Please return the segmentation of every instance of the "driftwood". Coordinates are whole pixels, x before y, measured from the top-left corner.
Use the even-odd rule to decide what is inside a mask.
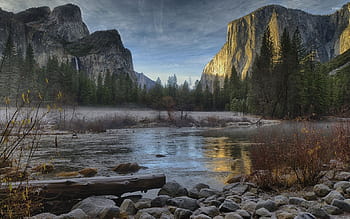
[[[145,191],[152,189],[160,188],[166,183],[166,179],[164,174],[159,174],[155,175],[123,176],[109,177],[96,177],[86,178],[64,179],[56,180],[34,181],[29,181],[29,185],[34,188],[38,189],[40,196],[50,199],[62,199],[85,198],[90,196],[99,195],[121,195],[128,192]],[[16,187],[16,183],[12,185]]]

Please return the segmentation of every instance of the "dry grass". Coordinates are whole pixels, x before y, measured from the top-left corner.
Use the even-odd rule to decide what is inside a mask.
[[[84,133],[88,132],[97,133],[104,132],[108,129],[129,128],[138,124],[137,120],[134,118],[130,116],[124,116],[120,117],[115,115],[116,116],[111,117],[97,118],[92,120],[80,119],[74,119],[67,123],[63,121],[58,121],[56,125],[56,128],[60,130],[70,130],[79,133]]]
[[[316,184],[322,176],[323,171],[330,168],[328,164],[332,159],[346,163],[350,161],[350,122],[342,123],[332,128],[331,133],[323,133],[321,130],[311,126],[305,126],[299,130],[294,131],[294,133],[272,132],[262,132],[256,138],[256,145],[252,146],[251,151],[252,166],[254,177],[259,185],[266,188],[271,188],[275,186],[280,187],[289,187],[296,184],[303,186],[312,185]]]

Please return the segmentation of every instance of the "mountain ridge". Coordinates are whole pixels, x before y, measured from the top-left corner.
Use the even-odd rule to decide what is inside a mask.
[[[225,44],[205,67],[202,74],[201,80],[203,86],[207,86],[212,90],[214,78],[217,74],[222,83],[225,76],[230,76],[232,67],[235,67],[240,77],[243,78],[250,74],[252,65],[257,53],[260,49],[262,36],[266,28],[270,27],[271,33],[275,47],[279,48],[279,39],[285,27],[291,35],[298,28],[301,33],[302,39],[307,48],[316,48],[319,60],[325,62],[344,52],[350,48],[350,39],[345,36],[350,36],[350,2],[341,7],[341,9],[330,15],[313,15],[298,9],[289,9],[279,5],[270,5],[259,8],[248,14],[242,17],[229,22],[227,26],[227,35]]]
[[[45,66],[50,58],[55,57],[61,63],[70,63],[76,70],[83,71],[92,79],[96,82],[99,74],[105,75],[109,72],[115,74],[127,74],[135,83],[137,79],[133,66],[132,55],[130,51],[124,47],[120,34],[117,30],[98,31],[90,33],[87,26],[82,19],[81,10],[78,5],[70,4],[65,4],[51,9],[47,6],[32,8],[16,13],[0,10],[0,29],[4,29],[0,34],[0,55],[3,54],[8,37],[11,35],[15,46],[18,52],[24,55],[29,44],[32,46],[35,59],[40,67]]]

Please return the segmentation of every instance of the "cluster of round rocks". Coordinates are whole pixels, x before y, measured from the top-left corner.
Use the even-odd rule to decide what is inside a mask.
[[[259,189],[255,184],[247,182],[239,182],[227,185],[220,191],[211,188],[207,185],[203,184],[198,184],[189,190],[175,182],[169,182],[165,184],[154,199],[143,198],[134,200],[125,198],[118,207],[113,200],[113,196],[97,196],[87,198],[76,204],[69,213],[57,216],[49,213],[45,213],[32,217],[32,219],[49,218],[64,219],[104,218],[102,219],[117,218],[154,219],[154,218],[169,219],[205,219],[209,218],[220,219],[276,218],[279,219],[310,219],[319,218],[323,219],[334,218],[350,218],[350,198],[350,176],[350,172],[341,172],[330,180],[329,178],[316,185],[308,191],[273,195],[267,193]]]

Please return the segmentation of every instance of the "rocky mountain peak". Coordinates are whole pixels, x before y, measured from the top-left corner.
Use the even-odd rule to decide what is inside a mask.
[[[65,5],[56,7],[52,12],[49,17],[49,19],[46,25],[45,29],[49,30],[50,32],[55,34],[61,38],[66,41],[71,42],[75,41],[89,35],[89,31],[86,25],[82,20],[81,11],[79,7],[75,5],[71,4],[67,4]]]
[[[48,19],[49,16],[51,12],[51,10],[50,8],[45,6],[46,7],[43,7],[31,8],[21,12],[17,13],[15,16],[16,19],[23,22],[23,23],[27,23],[41,21],[44,19]]]
[[[81,10],[80,9],[77,5],[71,4],[67,4],[65,5],[59,6],[53,9],[51,16],[53,18],[57,21],[58,24],[61,24],[67,22],[82,22]]]
[[[249,75],[255,58],[257,54],[260,50],[262,37],[267,27],[269,27],[276,52],[278,55],[279,41],[281,36],[285,28],[288,30],[291,37],[297,28],[300,32],[303,43],[306,48],[316,48],[318,57],[321,62],[325,62],[346,51],[350,48],[350,26],[349,17],[350,2],[332,15],[313,15],[297,9],[290,9],[277,5],[271,5],[260,8],[251,13],[228,24],[227,33],[227,39],[222,48],[204,68],[202,76],[202,86],[208,86],[211,90],[216,74],[222,82],[225,76],[230,76],[232,67],[235,67],[240,77],[244,78]]]
[[[122,50],[124,47],[119,33],[117,30],[113,29],[114,30],[98,31],[97,31],[92,34],[83,40],[84,41],[89,41],[91,44],[96,45],[96,49],[100,51],[106,49],[113,47],[117,48],[118,51]]]
[[[71,4],[66,4],[55,8],[52,10],[48,7],[31,8],[16,14],[4,11],[0,11],[0,27],[3,31],[0,34],[0,55],[3,53],[7,39],[11,33],[17,51],[23,55],[25,54],[28,45],[31,44],[33,49],[36,62],[41,66],[45,66],[50,58],[56,57],[60,63],[71,63],[76,70],[84,73],[92,79],[96,79],[100,74],[103,76],[108,72],[112,74],[128,74],[132,80],[136,81],[136,76],[134,72],[131,53],[128,49],[124,47],[120,35],[117,30],[98,31],[94,33],[90,34],[86,24],[83,22],[81,10],[78,6]]]

